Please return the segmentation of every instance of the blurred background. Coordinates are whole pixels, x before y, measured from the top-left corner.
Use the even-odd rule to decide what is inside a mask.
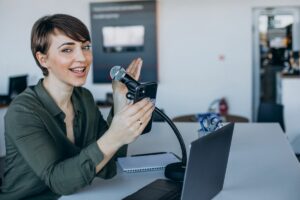
[[[299,66],[299,56],[300,36],[299,32],[300,4],[299,0],[269,0],[265,1],[255,0],[225,0],[221,1],[211,0],[157,0],[156,20],[157,48],[157,65],[158,91],[156,105],[164,110],[171,117],[189,113],[206,112],[213,101],[222,98],[226,99],[229,113],[239,115],[249,119],[249,121],[256,121],[260,102],[273,102],[282,104],[284,100],[281,74],[297,75]],[[35,84],[42,76],[40,69],[36,65],[30,51],[30,33],[33,23],[42,16],[50,14],[63,13],[72,15],[80,19],[91,29],[90,3],[105,2],[115,2],[117,1],[63,0],[0,0],[0,43],[2,47],[0,51],[0,94],[7,94],[9,89],[9,77],[27,74],[28,85]],[[91,70],[85,87],[91,90],[97,101],[103,102],[112,90],[110,83],[93,83],[93,70]],[[130,60],[123,63],[124,67],[129,64]],[[294,95],[287,98],[294,99]]]

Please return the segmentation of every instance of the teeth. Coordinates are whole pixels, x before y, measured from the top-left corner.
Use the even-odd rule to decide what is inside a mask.
[[[78,67],[70,69],[71,71],[76,72],[84,72],[85,68],[86,67]]]

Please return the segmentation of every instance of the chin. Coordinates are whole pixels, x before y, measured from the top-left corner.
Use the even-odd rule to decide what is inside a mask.
[[[83,86],[86,82],[86,80],[82,80],[78,81],[73,81],[72,84],[74,87],[78,87]]]

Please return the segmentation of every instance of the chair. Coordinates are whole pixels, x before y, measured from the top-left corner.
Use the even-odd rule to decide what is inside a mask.
[[[187,115],[183,115],[175,117],[171,120],[174,122],[198,122],[197,115],[198,114],[191,114]],[[224,118],[225,122],[248,122],[250,121],[246,118],[241,116],[233,115],[223,115],[225,116],[221,116]]]
[[[245,123],[249,122],[249,119],[245,117],[236,115],[232,115],[231,114],[222,116],[224,118],[225,122],[234,122]]]
[[[175,117],[171,120],[174,122],[198,122],[198,120],[196,116],[196,114],[191,114],[189,115],[183,115]]]
[[[275,122],[279,123],[283,131],[285,132],[285,127],[283,113],[284,108],[283,105],[274,103],[261,103],[259,106],[258,111],[257,122]]]

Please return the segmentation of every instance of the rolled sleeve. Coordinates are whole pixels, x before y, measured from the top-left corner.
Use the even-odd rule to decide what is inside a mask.
[[[99,148],[97,144],[97,142],[94,142],[85,149],[83,151],[87,157],[83,159],[90,159],[95,167],[102,161],[104,157],[102,152]],[[102,170],[97,173],[96,176],[99,177],[106,179],[112,178],[112,177],[116,175],[116,163],[113,161],[115,160],[110,160],[102,169]]]
[[[94,142],[91,144],[86,148],[82,150],[86,156],[87,158],[91,159],[92,162],[94,166],[96,166],[102,161],[104,157],[103,154],[99,148],[97,144],[97,142]]]

